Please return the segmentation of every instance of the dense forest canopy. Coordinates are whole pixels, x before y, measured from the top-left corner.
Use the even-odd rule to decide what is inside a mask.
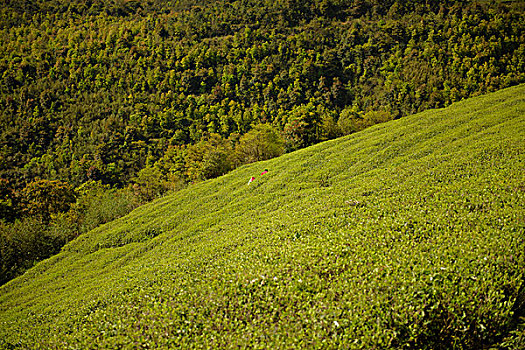
[[[31,188],[47,189],[45,193],[64,193],[40,215],[48,221],[71,208],[80,188],[129,188],[142,201],[191,182],[215,177],[243,163],[264,159],[429,108],[443,107],[459,100],[525,82],[525,4],[520,1],[422,1],[337,0],[145,1],[14,0],[4,2],[0,12],[0,221],[10,222],[34,213],[35,197],[29,194]],[[73,194],[63,190],[72,187]]]

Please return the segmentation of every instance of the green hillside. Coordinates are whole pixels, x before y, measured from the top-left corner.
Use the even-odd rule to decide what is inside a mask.
[[[519,0],[154,0],[6,0],[0,7],[0,248],[0,286],[39,262],[57,253],[69,241],[103,223],[107,223],[168,192],[226,174],[241,165],[264,160],[356,132],[373,125],[397,119],[429,109],[444,108],[456,102],[525,83],[525,1]]]
[[[328,141],[268,161],[245,165],[224,176],[202,182],[137,209],[129,215],[91,231],[66,245],[60,254],[41,262],[22,276],[0,287],[0,346],[30,348],[279,348],[458,348],[477,349],[498,344],[517,349],[524,345],[523,329],[512,313],[525,268],[525,84],[501,91],[379,125],[339,139]]]

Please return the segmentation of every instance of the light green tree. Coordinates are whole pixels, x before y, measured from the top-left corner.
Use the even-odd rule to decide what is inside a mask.
[[[277,131],[270,124],[260,124],[240,138],[239,143],[236,147],[235,151],[238,162],[242,164],[265,160],[276,157],[284,153],[284,140]]]

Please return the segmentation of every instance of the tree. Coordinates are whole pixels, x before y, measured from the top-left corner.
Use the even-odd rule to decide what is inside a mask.
[[[72,186],[67,183],[57,180],[53,181],[47,180],[37,180],[28,184],[21,192],[21,201],[22,211],[25,215],[39,218],[46,223],[50,221],[52,215],[60,212],[64,212],[68,211],[72,203],[76,202],[76,195]]]
[[[15,217],[16,211],[16,205],[14,193],[13,189],[11,188],[8,180],[0,178],[0,220],[13,221]]]
[[[167,191],[168,187],[167,181],[165,176],[161,173],[159,169],[154,167],[146,167],[140,171],[134,181],[133,189],[135,190],[135,193],[139,198],[141,202],[145,202],[150,201],[158,197]]]
[[[15,277],[27,269],[34,265],[35,262],[57,253],[64,244],[62,237],[53,236],[47,229],[47,225],[39,219],[35,217],[28,217],[10,224],[0,223],[0,285]]]
[[[238,161],[242,164],[265,160],[279,156],[284,153],[284,141],[278,132],[270,124],[259,124],[253,129],[241,137],[235,151]]]
[[[187,150],[186,161],[187,175],[189,179],[195,181],[204,180],[217,177],[226,173],[232,169],[233,165],[232,157],[233,153],[232,148],[228,140],[223,139],[219,134],[210,134],[208,137],[198,142],[197,144],[189,146]]]
[[[324,111],[321,106],[315,107],[314,103],[311,100],[308,104],[304,105],[295,106],[290,113],[288,117],[288,122],[284,128],[284,134],[287,150],[293,150],[309,146],[319,141],[321,137],[321,116]]]
[[[186,177],[187,168],[186,167],[186,153],[187,155],[186,147],[182,146],[175,145],[173,146],[169,146],[163,156],[156,162],[155,161],[154,167],[158,169],[167,180],[170,184],[170,188],[175,190],[179,188],[187,180]]]

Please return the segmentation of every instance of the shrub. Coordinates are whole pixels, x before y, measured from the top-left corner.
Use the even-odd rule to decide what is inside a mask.
[[[238,160],[241,164],[248,163],[270,159],[279,156],[284,153],[284,141],[277,131],[270,125],[265,124],[260,124],[240,138],[239,143],[235,148],[235,152]]]
[[[66,242],[66,237],[57,234],[49,229],[40,219],[35,217],[31,218],[28,217],[17,221],[11,224],[0,224],[0,285],[19,275],[39,261],[57,253]]]
[[[141,202],[145,202],[150,201],[158,197],[164,193],[168,190],[168,185],[165,176],[161,173],[159,169],[152,167],[146,167],[140,171],[135,179],[135,183],[133,187],[135,193],[138,197]]]
[[[67,183],[61,181],[37,180],[28,184],[21,192],[21,196],[22,210],[25,215],[35,216],[39,218],[44,222],[49,222],[51,215],[66,211],[70,208],[71,204],[75,202],[76,198],[75,192],[72,186]]]
[[[83,222],[81,226],[81,233],[87,232],[103,224],[114,220],[127,214],[139,204],[134,199],[132,193],[125,189],[112,189],[92,195],[83,199],[86,204],[83,214]]]
[[[233,168],[232,153],[232,148],[229,141],[224,139],[219,134],[210,134],[209,136],[196,144],[188,147],[188,150],[186,156],[186,174],[190,180],[196,181],[210,179],[225,174]]]

